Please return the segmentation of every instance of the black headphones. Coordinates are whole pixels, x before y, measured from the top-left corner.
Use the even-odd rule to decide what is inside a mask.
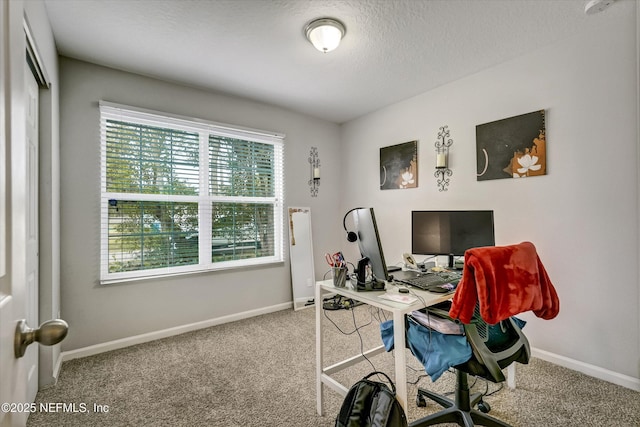
[[[361,207],[357,207],[357,208],[350,209],[344,216],[343,221],[343,227],[345,231],[346,233],[347,231],[347,239],[349,242],[353,242],[357,241],[357,237],[358,238],[356,233],[352,231],[348,231],[346,225],[346,219],[349,214],[354,211],[360,209],[365,209]]]

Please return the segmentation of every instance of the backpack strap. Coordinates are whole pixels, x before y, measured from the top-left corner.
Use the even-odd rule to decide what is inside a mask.
[[[394,385],[394,383],[390,378],[388,375],[383,372],[379,371],[375,371],[362,378],[365,380],[375,375],[380,375],[384,376],[391,387],[391,391],[393,394],[394,397],[396,393],[395,383]]]
[[[352,386],[346,396],[335,423],[335,427],[407,427],[407,422],[404,410],[396,398],[396,391],[394,383],[385,373],[376,371],[369,374]],[[369,378],[376,375],[382,375],[390,385],[391,389],[386,383],[370,380]]]

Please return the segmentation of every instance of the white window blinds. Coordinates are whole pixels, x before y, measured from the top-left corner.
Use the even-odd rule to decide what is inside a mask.
[[[283,136],[180,117],[100,102],[102,163],[101,218],[101,279],[103,283],[283,261]]]

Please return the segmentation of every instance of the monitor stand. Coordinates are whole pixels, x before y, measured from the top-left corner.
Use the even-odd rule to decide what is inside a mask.
[[[356,286],[355,290],[358,291],[380,291],[385,290],[386,286],[386,282],[382,281],[379,281],[374,278],[373,280],[363,283],[358,283]]]
[[[449,254],[448,257],[448,269],[453,270],[461,270],[464,268],[460,267],[456,267],[455,264],[454,256],[453,254]]]
[[[356,291],[377,291],[385,289],[385,282],[376,279],[375,276],[371,278],[371,280],[367,282],[366,275],[366,269],[370,262],[369,258],[365,257],[359,260],[356,273],[357,281],[356,287]]]

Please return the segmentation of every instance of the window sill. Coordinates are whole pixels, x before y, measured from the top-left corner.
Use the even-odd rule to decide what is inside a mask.
[[[253,269],[271,268],[275,266],[284,266],[284,260],[274,260],[253,264],[230,265],[213,268],[205,268],[189,269],[188,271],[158,272],[142,276],[130,277],[115,277],[100,279],[99,284],[104,285],[118,284],[123,283],[147,281],[157,279],[161,279],[199,274],[222,272],[227,272],[242,269],[242,270]]]

